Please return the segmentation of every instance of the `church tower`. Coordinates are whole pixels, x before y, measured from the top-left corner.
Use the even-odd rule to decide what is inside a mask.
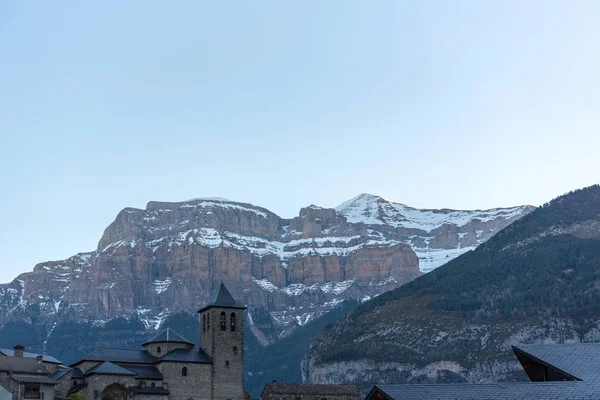
[[[202,350],[212,358],[212,400],[245,400],[245,395],[243,383],[244,379],[244,311],[246,307],[239,305],[221,281],[219,289],[211,303],[198,311],[200,318],[200,345]]]

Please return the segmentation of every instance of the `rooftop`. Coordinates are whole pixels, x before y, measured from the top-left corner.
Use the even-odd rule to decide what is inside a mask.
[[[246,307],[238,303],[233,297],[225,286],[222,281],[219,288],[212,301],[206,306],[202,308],[199,312],[201,312],[206,309],[213,307],[228,308],[245,309]]]
[[[136,373],[108,361],[106,361],[97,365],[89,370],[86,374],[87,375],[99,374],[100,375],[111,375],[128,376],[132,376],[136,375]]]
[[[360,396],[358,389],[355,385],[345,385],[323,384],[291,384],[274,382],[266,385],[264,391],[268,390],[272,393],[276,394],[303,395],[320,395],[337,396],[335,395],[344,396]]]
[[[62,364],[62,362],[53,357],[46,355],[42,355],[42,360],[45,362],[51,363]],[[0,353],[1,353],[9,357],[13,357],[14,355],[14,350],[12,349],[0,348]],[[24,358],[32,358],[36,359],[40,354],[28,352],[24,352],[23,355]]]
[[[188,344],[192,345],[194,344],[185,339],[170,328],[167,328],[162,331],[156,336],[142,345],[143,346],[154,343],[165,343],[163,342],[180,343]]]

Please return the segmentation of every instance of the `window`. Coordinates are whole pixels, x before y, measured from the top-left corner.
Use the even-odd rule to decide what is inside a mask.
[[[236,325],[236,316],[234,312],[232,312],[230,318],[231,327],[231,331],[235,331]]]
[[[233,346],[233,351],[234,355],[237,355],[237,346]]]
[[[73,380],[72,382],[72,386],[77,386],[78,382],[77,380]]]
[[[28,399],[40,399],[42,398],[40,389],[41,385],[39,384],[26,384],[25,383],[24,388],[23,398]]]
[[[203,314],[202,317],[202,327],[204,333],[206,330],[206,314]]]
[[[229,367],[229,361],[225,361],[225,366],[228,367]]]
[[[157,346],[157,353],[161,353],[161,346]]]
[[[221,331],[225,331],[226,329],[226,313],[224,312],[222,312],[220,318],[220,327]]]
[[[210,312],[206,312],[208,313],[205,315],[207,315],[206,320],[207,321],[206,328],[208,331],[210,328]]]
[[[151,384],[152,389],[153,388],[157,386],[156,385],[153,381]]]
[[[181,375],[184,377],[186,377],[188,373],[188,369],[187,367],[183,367],[182,370]]]

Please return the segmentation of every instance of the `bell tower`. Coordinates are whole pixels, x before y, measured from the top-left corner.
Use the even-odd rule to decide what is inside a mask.
[[[244,377],[244,311],[246,307],[239,304],[233,297],[222,282],[212,302],[198,311],[200,322],[200,346],[205,353],[212,358],[212,399],[219,400],[245,400],[245,394],[243,385]]]

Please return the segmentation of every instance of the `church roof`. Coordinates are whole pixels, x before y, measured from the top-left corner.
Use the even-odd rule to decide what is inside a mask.
[[[121,367],[132,372],[136,374],[136,379],[160,380],[162,380],[163,376],[161,372],[154,366],[138,366],[122,365]]]
[[[175,349],[170,352],[159,359],[157,362],[178,362],[201,363],[212,363],[211,359],[205,352],[200,349]]]
[[[133,350],[125,349],[105,348],[101,348],[89,354],[80,360],[70,366],[75,366],[84,361],[109,361],[115,363],[124,363],[147,364],[154,364],[158,359],[145,350]]]
[[[170,328],[166,328],[156,336],[152,339],[142,344],[143,347],[149,344],[156,343],[172,342],[173,343],[181,343],[193,345],[194,344],[185,339]]]
[[[213,307],[228,308],[245,309],[246,307],[236,302],[236,301],[225,286],[223,282],[221,282],[219,289],[215,295],[211,303],[199,310],[201,312],[209,308]]]
[[[113,375],[132,376],[136,375],[136,373],[119,366],[108,361],[106,361],[89,370],[86,374],[87,375],[97,374],[102,375]]]

